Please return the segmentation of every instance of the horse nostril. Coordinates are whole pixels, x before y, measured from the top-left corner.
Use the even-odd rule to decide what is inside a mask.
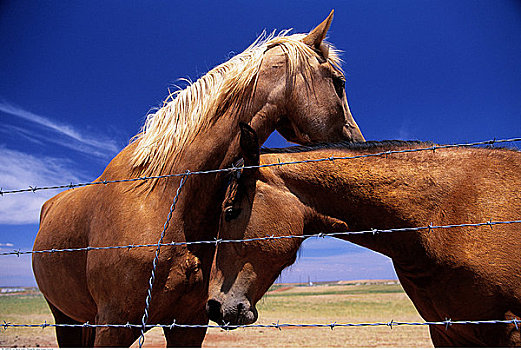
[[[210,320],[211,320],[218,323],[222,321],[221,304],[218,300],[211,299],[207,301],[206,310]]]
[[[237,313],[240,314],[242,310],[243,311],[245,309],[245,305],[242,303],[238,303],[237,308]]]

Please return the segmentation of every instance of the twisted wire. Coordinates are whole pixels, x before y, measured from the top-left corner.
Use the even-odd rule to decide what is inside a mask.
[[[144,326],[149,329],[157,327],[173,329],[174,327],[183,328],[222,328],[226,330],[240,328],[272,328],[280,330],[284,328],[330,328],[330,329],[346,327],[371,327],[386,326],[392,328],[394,326],[433,326],[438,325],[447,327],[455,325],[476,325],[499,324],[513,324],[518,330],[521,320],[514,318],[515,319],[497,320],[454,320],[448,319],[441,321],[408,322],[404,321],[375,322],[353,323],[341,323],[337,322],[325,323],[280,323],[278,320],[276,323],[266,324],[235,325],[226,323],[222,325],[198,324],[179,324],[175,323],[169,324],[149,324]],[[15,324],[4,321],[0,325],[5,331],[9,328],[36,328],[57,327],[90,328],[143,328],[143,324],[91,324],[87,322],[82,324],[51,324],[46,322],[39,324]]]
[[[227,168],[197,171],[190,172],[190,175],[199,175],[235,171],[245,169],[249,169],[288,165],[327,161],[356,159],[383,156],[387,156],[392,154],[407,153],[426,151],[434,151],[443,149],[484,145],[492,145],[501,143],[521,141],[521,138],[514,138],[506,139],[481,141],[477,142],[443,145],[436,145],[423,148],[389,151],[385,151],[372,154],[368,154],[352,156],[333,156],[315,159],[273,163],[267,164],[238,167],[233,166]],[[73,184],[50,186],[30,186],[26,189],[6,190],[0,189],[0,195],[28,192],[34,192],[42,190],[63,189],[70,189],[78,187],[83,187],[93,185],[105,185],[109,184],[139,181],[144,181],[152,179],[160,179],[172,177],[181,177],[186,175],[186,173],[177,173],[175,174],[170,174],[154,176],[147,176],[127,179],[105,180],[90,182],[86,182]]]
[[[303,239],[314,237],[341,236],[370,234],[374,235],[378,234],[387,233],[441,229],[462,228],[468,228],[486,226],[491,227],[495,225],[521,224],[521,220],[499,221],[492,221],[490,220],[486,222],[442,225],[432,225],[404,228],[382,229],[376,229],[357,231],[353,231],[311,234],[276,236],[272,235],[268,236],[245,239],[219,239],[194,241],[161,243],[149,244],[137,244],[97,247],[69,248],[25,251],[17,250],[10,252],[1,252],[0,256],[15,255],[51,253],[101,250],[112,249],[128,249],[148,247],[181,246],[185,245],[208,244],[217,245],[227,243],[238,243],[282,239],[292,239],[296,238]]]
[[[175,196],[170,207],[170,209],[158,242],[157,247],[155,251],[155,256],[153,261],[153,265],[150,278],[148,284],[147,296],[146,296],[144,313],[142,319],[142,323],[141,334],[138,342],[140,349],[144,342],[146,322],[148,321],[149,315],[150,301],[151,303],[153,285],[155,280],[155,273],[157,266],[160,251],[163,239],[167,230],[178,199],[182,188],[190,172],[188,170],[185,175],[181,179],[180,183]]]

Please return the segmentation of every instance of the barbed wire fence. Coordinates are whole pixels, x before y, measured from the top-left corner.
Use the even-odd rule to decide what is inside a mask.
[[[477,320],[473,321],[467,320],[455,320],[447,319],[443,321],[407,322],[396,321],[392,320],[388,322],[360,323],[339,323],[335,322],[329,323],[310,323],[306,324],[292,323],[282,323],[278,322],[270,324],[233,325],[228,323],[222,325],[200,324],[178,324],[174,322],[171,324],[148,324],[144,327],[149,329],[158,327],[165,328],[208,328],[240,329],[249,328],[271,328],[280,330],[284,328],[330,328],[332,331],[335,328],[360,327],[375,327],[386,326],[391,328],[395,326],[425,326],[438,325],[447,327],[455,325],[473,325],[496,324],[513,324],[518,329],[521,324],[521,320],[516,318],[506,320]],[[5,329],[10,328],[34,328],[61,327],[90,328],[143,328],[143,324],[132,324],[128,323],[119,325],[111,324],[91,324],[87,322],[82,324],[54,324],[45,322],[40,324],[12,324],[4,321],[0,326]]]
[[[48,186],[30,186],[24,189],[4,190],[0,188],[0,196],[19,193],[59,189],[70,189],[87,186],[161,179],[173,177],[182,177],[173,200],[159,239],[158,243],[121,245],[96,247],[64,248],[55,248],[44,250],[23,250],[18,249],[8,252],[0,252],[0,256],[32,254],[64,253],[112,249],[134,249],[148,247],[156,247],[151,274],[149,279],[144,311],[141,324],[91,324],[87,322],[82,324],[56,324],[44,322],[39,324],[20,324],[3,321],[0,326],[5,331],[9,328],[30,328],[67,327],[96,328],[104,327],[123,328],[139,328],[141,332],[138,342],[139,348],[143,346],[146,330],[156,327],[169,328],[222,328],[226,329],[245,328],[274,328],[280,330],[287,327],[298,328],[308,328],[313,327],[333,329],[343,327],[369,327],[386,326],[392,329],[393,326],[425,326],[438,325],[447,327],[455,325],[512,324],[518,330],[521,321],[516,318],[503,320],[445,320],[421,322],[401,322],[392,320],[388,322],[360,323],[343,323],[335,322],[319,324],[315,323],[280,323],[241,325],[179,324],[174,321],[172,324],[147,324],[156,269],[161,248],[167,246],[177,246],[203,244],[210,244],[214,245],[239,243],[280,239],[303,239],[313,237],[342,236],[351,235],[370,234],[374,235],[398,232],[442,229],[465,228],[475,228],[485,226],[521,224],[521,219],[517,219],[505,221],[495,221],[491,219],[485,222],[471,223],[459,223],[443,225],[432,225],[405,228],[383,229],[373,229],[369,230],[301,235],[270,236],[246,239],[221,239],[216,237],[210,240],[162,243],[183,186],[190,176],[268,167],[329,161],[356,159],[387,156],[394,154],[430,151],[461,147],[482,146],[516,142],[521,141],[521,138],[503,139],[445,145],[435,145],[428,147],[400,150],[396,151],[392,150],[375,153],[341,157],[333,155],[329,157],[286,162],[281,162],[251,166],[233,166],[228,168],[207,170],[155,176],[89,182],[64,185]]]

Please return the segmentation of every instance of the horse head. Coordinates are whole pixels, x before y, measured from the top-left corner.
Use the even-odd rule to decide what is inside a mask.
[[[365,140],[349,109],[345,91],[345,78],[340,68],[340,60],[334,47],[324,41],[333,18],[333,10],[330,15],[320,24],[307,34],[296,34],[289,36],[279,36],[267,41],[268,45],[263,57],[253,89],[254,94],[253,103],[255,113],[250,123],[259,135],[261,145],[269,134],[264,130],[277,130],[289,141],[301,144],[307,144],[319,142],[351,141],[356,142]]]
[[[207,312],[210,319],[222,325],[250,324],[256,321],[258,315],[255,305],[269,288],[284,268],[294,262],[302,239],[279,239],[272,241],[254,240],[264,237],[266,232],[291,232],[302,231],[303,212],[291,195],[279,193],[277,186],[270,184],[269,172],[261,172],[259,168],[247,168],[259,164],[259,145],[255,132],[247,125],[241,123],[241,134],[240,143],[245,168],[240,176],[233,177],[228,186],[222,208],[219,237],[223,239],[255,239],[249,242],[233,243],[222,243],[218,248],[213,262],[209,286],[209,298],[207,302]],[[289,214],[282,220],[277,215]],[[255,227],[263,227],[262,233]]]

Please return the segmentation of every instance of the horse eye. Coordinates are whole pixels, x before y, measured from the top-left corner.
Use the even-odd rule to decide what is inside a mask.
[[[337,76],[333,76],[333,82],[335,89],[336,92],[339,97],[339,98],[343,98],[343,96],[345,88],[345,80],[341,77]]]
[[[241,212],[241,208],[236,208],[230,207],[225,210],[225,221],[229,222],[230,221],[238,217]]]

